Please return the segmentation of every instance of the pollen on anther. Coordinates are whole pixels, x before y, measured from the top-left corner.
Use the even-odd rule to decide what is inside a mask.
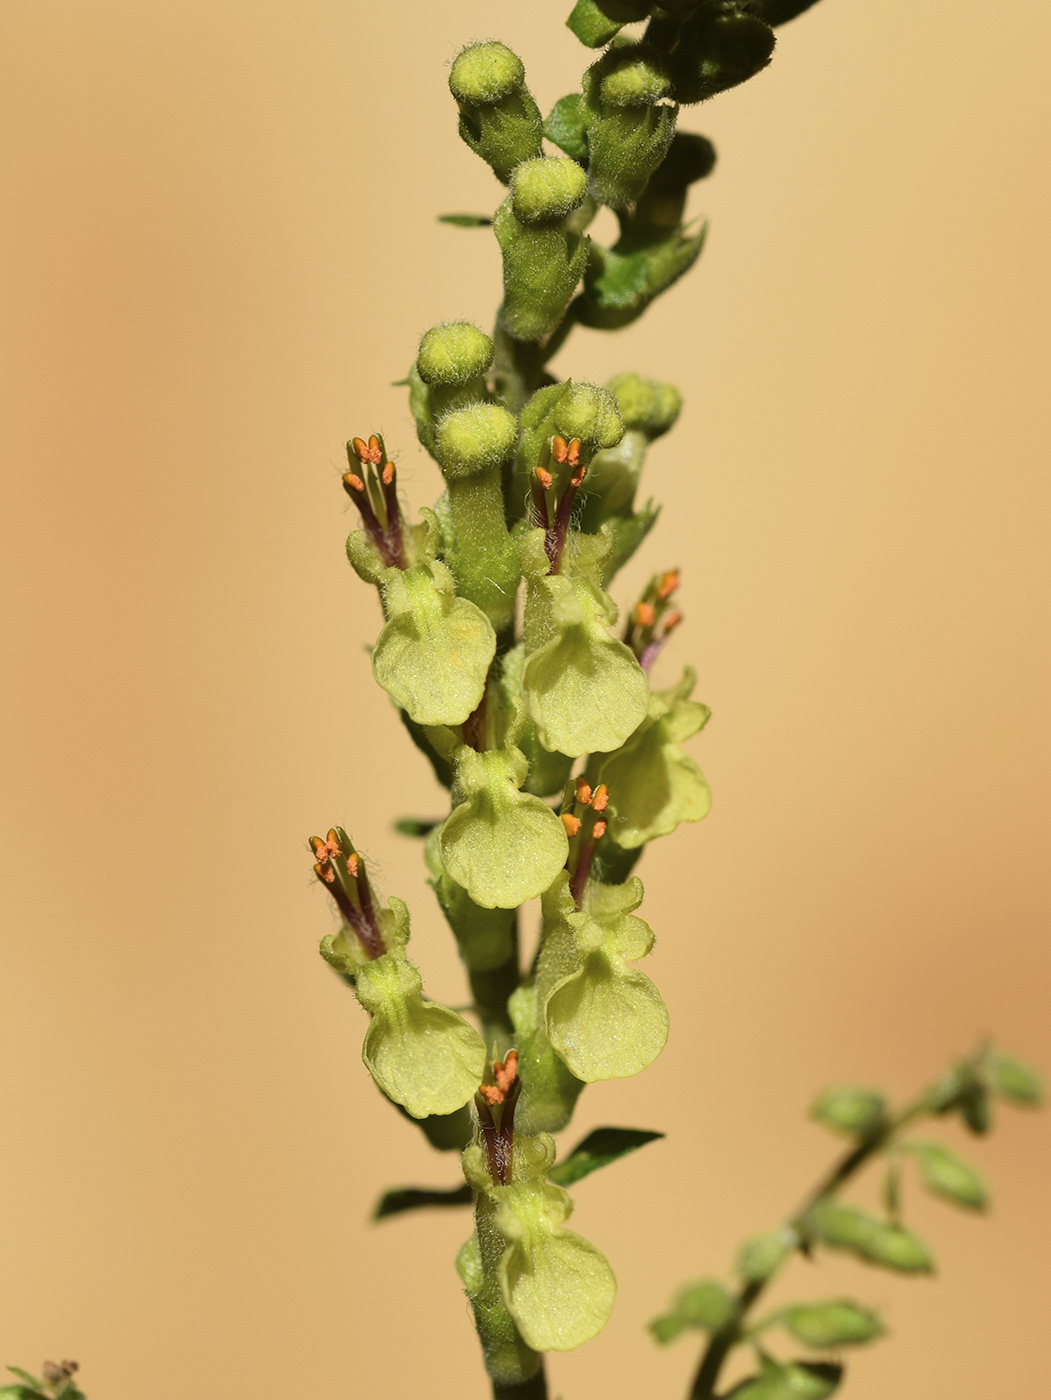
[[[571,477],[571,484],[575,487],[579,487],[582,483],[587,473],[587,465],[581,462],[575,469]]]
[[[394,478],[394,464],[389,462],[384,465],[382,472],[382,479],[385,485],[390,485]]]
[[[355,455],[360,462],[364,463],[368,458],[369,448],[365,441],[358,437],[354,437],[352,441],[351,445]]]
[[[581,819],[570,813],[565,813],[561,815],[561,820],[569,837],[571,838],[576,836],[580,830],[581,826]]]
[[[334,882],[335,878],[335,873],[331,866],[327,864],[318,863],[313,866],[315,875],[324,882],[330,884]]]
[[[593,830],[593,836],[594,840],[598,841],[604,836],[607,829],[607,823],[604,819],[595,823]]]
[[[604,811],[608,804],[608,790],[605,784],[600,784],[595,790],[592,805],[595,812],[600,813]]]
[[[583,777],[578,777],[575,786],[575,800],[583,805],[590,805],[592,798],[592,790],[590,786]]]
[[[551,447],[551,454],[555,461],[560,465],[564,464],[567,460],[569,448],[564,438],[559,435],[555,435],[552,440]]]
[[[634,612],[634,620],[641,627],[648,627],[652,626],[655,620],[655,610],[652,604],[644,601],[640,601],[635,605]]]
[[[347,472],[343,477],[343,481],[354,490],[362,494],[365,489],[365,483],[360,477],[353,473]]]
[[[535,474],[545,491],[551,488],[553,481],[552,474],[542,467],[539,466],[535,468]]]
[[[682,612],[676,611],[668,616],[664,624],[664,635],[666,636],[680,624],[682,620]]]
[[[347,859],[348,870],[351,878],[356,879],[358,876],[360,865],[359,855],[355,852],[352,852]]]
[[[581,443],[579,438],[573,438],[569,443],[566,450],[566,459],[569,464],[574,467],[579,463],[581,448]]]
[[[679,570],[672,570],[665,573],[662,577],[659,586],[657,595],[660,600],[665,600],[678,588],[680,581]]]

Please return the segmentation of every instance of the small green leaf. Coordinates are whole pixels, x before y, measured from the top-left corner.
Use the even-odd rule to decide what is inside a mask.
[[[33,1375],[20,1367],[9,1365],[6,1368],[13,1374],[33,1388],[39,1390],[44,1390],[44,1384],[43,1380]]]
[[[577,0],[574,8],[566,22],[566,26],[588,48],[602,48],[618,33],[624,21],[618,22],[609,18],[593,0]]]
[[[934,1266],[933,1257],[920,1239],[903,1226],[888,1224],[855,1207],[831,1202],[824,1202],[815,1207],[810,1214],[809,1222],[817,1238],[828,1247],[846,1250],[865,1261],[905,1273],[931,1272]]]
[[[407,817],[399,819],[394,823],[394,829],[399,834],[411,838],[424,839],[440,824],[442,819],[427,819]]]
[[[794,1233],[786,1229],[753,1237],[743,1244],[738,1254],[736,1265],[739,1276],[746,1282],[764,1282],[773,1275],[790,1252],[798,1245]]]
[[[667,1344],[689,1329],[716,1331],[730,1321],[734,1314],[734,1301],[720,1283],[707,1280],[689,1286],[680,1291],[670,1312],[651,1321],[648,1327],[659,1344]]]
[[[470,1205],[474,1199],[470,1185],[464,1183],[456,1187],[443,1189],[398,1188],[387,1191],[380,1199],[373,1212],[372,1219],[378,1221],[411,1210],[429,1207],[444,1207]]]
[[[903,1144],[903,1148],[916,1158],[923,1184],[932,1193],[963,1207],[976,1210],[983,1210],[989,1203],[988,1187],[976,1169],[941,1144],[933,1141],[912,1140]]]
[[[1044,1095],[1042,1082],[1040,1076],[1020,1060],[996,1052],[990,1058],[989,1065],[993,1086],[1000,1096],[1016,1104],[1027,1106],[1036,1106],[1042,1103]]]
[[[862,1136],[870,1132],[879,1124],[886,1107],[886,1100],[879,1091],[851,1086],[837,1086],[824,1090],[811,1106],[810,1113],[815,1120],[836,1131]]]
[[[838,1389],[843,1375],[843,1367],[828,1363],[800,1362],[783,1365],[764,1357],[762,1373],[743,1382],[727,1394],[726,1400],[781,1400],[824,1400]]]
[[[664,1137],[662,1132],[611,1127],[602,1127],[594,1130],[583,1139],[564,1160],[553,1167],[548,1178],[564,1188],[571,1185],[593,1172],[606,1166],[646,1144]]]
[[[478,214],[464,213],[452,213],[438,216],[438,221],[444,224],[461,228],[468,228],[487,227],[491,226],[493,221],[491,216]]]
[[[863,1343],[882,1335],[884,1328],[879,1318],[875,1313],[848,1300],[833,1300],[828,1302],[786,1307],[777,1318],[794,1337],[808,1346],[819,1348]]]
[[[583,164],[587,162],[588,155],[585,116],[582,105],[583,101],[581,93],[571,93],[557,101],[544,124],[544,135],[569,156]]]

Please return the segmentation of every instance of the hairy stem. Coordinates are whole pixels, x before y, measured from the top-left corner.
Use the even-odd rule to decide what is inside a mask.
[[[833,1196],[876,1154],[889,1145],[904,1126],[930,1111],[930,1099],[926,1092],[875,1131],[867,1135],[844,1155],[807,1195],[802,1205],[785,1225],[799,1237],[804,1237],[807,1218],[815,1206]],[[777,1271],[764,1279],[750,1281],[742,1285],[735,1300],[734,1314],[728,1323],[713,1333],[704,1349],[688,1400],[715,1400],[715,1388],[723,1365],[729,1353],[742,1337],[746,1318],[775,1275]]]
[[[544,1362],[541,1356],[539,1368],[535,1375],[527,1381],[511,1385],[501,1385],[494,1381],[492,1385],[493,1400],[548,1400],[548,1392]]]

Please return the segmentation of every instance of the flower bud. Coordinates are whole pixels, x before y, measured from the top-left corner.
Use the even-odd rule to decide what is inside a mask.
[[[528,224],[556,221],[566,217],[583,202],[587,191],[587,176],[575,161],[566,157],[543,157],[521,163],[514,171],[511,180],[511,198],[513,214],[521,223]]]
[[[514,514],[522,514],[530,497],[530,478],[543,457],[545,446],[552,437],[559,436],[568,442],[576,439],[580,445],[580,460],[589,465],[597,451],[614,447],[622,439],[624,428],[615,396],[610,390],[585,381],[567,381],[537,390],[521,413],[521,439],[516,458],[511,495],[511,507]]]
[[[494,40],[470,45],[461,50],[453,62],[449,80],[450,89],[460,108],[460,135],[469,146],[490,165],[499,179],[507,184],[516,165],[523,161],[541,156],[542,125],[539,111],[526,85],[523,63],[507,46]]]
[[[498,208],[494,221],[494,231],[503,255],[504,298],[498,314],[498,325],[515,340],[539,342],[556,330],[585,269],[590,239],[570,230],[563,218],[527,223],[516,217],[513,194]],[[526,199],[530,209],[543,207],[542,199],[533,203]]]
[[[444,416],[437,425],[436,442],[440,465],[447,481],[452,482],[499,468],[513,457],[518,438],[518,424],[513,414],[498,404],[477,404],[470,407],[458,409]]]
[[[626,208],[640,198],[649,179],[665,157],[673,137],[677,106],[656,104],[670,93],[671,86],[660,54],[642,43],[610,48],[584,76],[583,88],[589,159],[590,188],[595,199],[618,209]]]
[[[421,380],[430,387],[460,387],[485,374],[493,360],[493,344],[489,336],[468,321],[439,324],[426,332],[421,340],[417,360],[417,367]]]
[[[488,618],[477,605],[464,598],[456,598],[453,574],[438,560],[429,565],[404,571],[388,569],[383,582],[384,606],[388,618],[372,653],[372,670],[377,682],[417,725],[461,725],[480,704],[496,646],[496,635]]]
[[[682,401],[679,391],[671,385],[630,373],[616,376],[606,386],[614,395],[626,429],[617,446],[596,453],[589,468],[587,483],[587,498],[580,519],[581,529],[590,532],[597,531],[603,521],[615,517],[630,517],[633,511],[635,495],[650,443],[668,431],[677,419]]]
[[[696,103],[747,80],[759,72],[770,62],[775,44],[774,32],[763,20],[740,10],[735,0],[721,0],[716,6],[704,6],[684,21],[679,32],[677,45],[667,60],[676,100],[684,104]]]

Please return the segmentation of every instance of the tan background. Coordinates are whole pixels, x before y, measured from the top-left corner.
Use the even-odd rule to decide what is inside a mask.
[[[411,844],[389,831],[397,814],[438,812],[434,790],[367,671],[378,608],[342,560],[341,444],[350,434],[385,429],[414,504],[434,499],[439,477],[414,444],[400,379],[420,333],[441,316],[491,317],[499,269],[491,235],[439,227],[437,211],[492,208],[496,183],[457,139],[444,66],[461,42],[495,32],[519,47],[544,108],[575,83],[583,52],[560,26],[563,4],[350,4],[327,0],[8,0],[2,9],[4,430],[4,925],[0,1363],[78,1356],[91,1400],[293,1395],[462,1397],[487,1393],[450,1258],[469,1227],[465,1213],[366,1226],[369,1204],[388,1183],[453,1181],[455,1171],[379,1100],[358,1060],[364,1018],[313,953],[331,919],[304,852],[305,836],[341,819],[379,864],[381,887],[412,902],[415,950],[433,994],[459,1001],[462,982]],[[851,1077],[906,1094],[984,1031],[1047,1068],[1048,602],[1046,457],[1048,25],[1042,0],[1018,0],[1005,18],[983,0],[828,0],[788,28],[768,74],[683,120],[716,140],[721,164],[692,206],[714,218],[702,266],[637,328],[616,338],[580,333],[557,363],[581,377],[632,367],[682,384],[689,402],[677,435],[653,454],[650,487],[672,504],[634,574],[681,562],[687,619],[662,674],[694,658],[716,718],[697,748],[717,795],[712,818],[653,849],[642,870],[674,1032],[665,1056],[641,1079],[590,1090],[571,1135],[603,1122],[667,1128],[668,1140],[578,1187],[577,1226],[607,1252],[622,1281],[615,1319],[600,1340],[551,1367],[564,1400],[682,1394],[694,1344],[656,1352],[640,1328],[682,1280],[725,1268],[736,1241],[790,1208],[836,1146],[801,1113],[819,1085]],[[853,1400],[1046,1395],[1051,1118],[1007,1112],[989,1144],[965,1144],[997,1188],[990,1221],[914,1198],[914,1221],[937,1249],[942,1278],[904,1281],[839,1262],[795,1267],[787,1297],[849,1292],[884,1309],[895,1336],[851,1363]]]

